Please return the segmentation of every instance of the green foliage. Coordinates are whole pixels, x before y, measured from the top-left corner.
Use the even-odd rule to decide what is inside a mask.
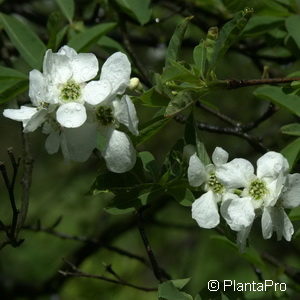
[[[15,98],[18,95],[24,92],[28,87],[28,77],[23,73],[10,68],[2,67],[0,65],[0,103],[3,103]]]
[[[298,138],[296,139],[281,150],[281,152],[287,159],[289,163],[290,169],[294,168],[293,167],[299,159],[300,149],[300,138]]]
[[[281,128],[281,132],[284,134],[296,136],[300,136],[300,124],[298,123],[292,123],[294,124],[289,124],[282,127]]]
[[[236,14],[234,18],[223,26],[221,30],[218,38],[216,41],[213,51],[210,67],[211,70],[214,70],[219,60],[222,58],[229,48],[231,46],[237,41],[240,36],[242,31],[246,25],[253,12],[253,9],[246,8],[246,9]]]
[[[97,42],[100,38],[109,32],[116,27],[117,24],[113,22],[109,22],[111,23],[105,23],[99,24],[87,29],[83,32],[80,33],[76,35],[69,41],[68,45],[73,48],[77,51],[87,51],[93,43]]]
[[[159,299],[172,300],[193,300],[193,297],[184,292],[181,292],[180,289],[175,286],[174,282],[170,281],[166,281],[168,282],[161,283],[159,286],[158,295]]]
[[[182,42],[189,23],[192,18],[193,17],[189,17],[184,19],[182,23],[181,23],[176,27],[175,31],[170,40],[167,51],[166,55],[166,59],[165,66],[168,67],[171,63],[171,61],[176,61],[178,58],[179,53]]]
[[[263,99],[268,100],[287,109],[298,116],[300,116],[300,97],[296,95],[290,94],[285,94],[282,89],[283,88],[272,86],[263,86],[261,87],[260,87],[254,91],[254,95],[258,97]]]
[[[39,38],[27,25],[15,18],[1,13],[0,16],[0,21],[2,22],[3,26],[11,41],[18,50],[20,54],[27,63],[33,68],[38,69],[41,67],[42,61],[46,48],[42,41]]]
[[[151,17],[152,13],[152,11],[150,7],[151,0],[142,0],[144,1],[136,0],[117,0],[117,2],[124,11],[125,12],[131,16],[137,19],[141,25],[148,23]]]
[[[72,23],[72,19],[73,21],[75,7],[74,0],[55,0],[62,12],[69,22]]]

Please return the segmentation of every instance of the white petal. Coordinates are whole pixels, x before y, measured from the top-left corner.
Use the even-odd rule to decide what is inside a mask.
[[[287,208],[294,208],[300,206],[300,176],[299,172],[294,174],[289,174],[287,177],[286,185],[286,189],[283,193],[282,196],[283,202],[283,206]]]
[[[123,173],[128,171],[134,167],[136,160],[136,152],[130,140],[126,134],[120,131],[112,129],[108,133],[106,137],[107,143],[104,148],[101,152],[106,162],[107,168],[111,171],[117,173]]]
[[[49,154],[53,154],[57,152],[59,148],[60,144],[60,135],[58,131],[52,131],[48,136],[45,143],[45,147],[47,151]]]
[[[246,187],[254,176],[254,169],[252,165],[248,160],[237,158],[223,165],[222,165],[216,169],[216,175],[219,180],[225,185],[229,188],[237,188]]]
[[[86,111],[85,107],[81,104],[73,102],[72,102],[61,105],[56,112],[56,117],[58,122],[64,127],[69,128],[74,128],[79,127],[85,122],[87,118]]]
[[[134,104],[132,102],[129,96],[125,95],[120,99],[121,100],[117,99],[113,101],[114,111],[114,115],[118,121],[128,127],[128,128],[132,134],[137,135],[138,135],[138,120]]]
[[[212,159],[213,163],[217,166],[220,166],[226,163],[227,163],[229,155],[225,150],[220,147],[216,147],[212,155]]]
[[[270,179],[269,181],[267,177],[265,177],[265,182],[267,182],[267,186],[268,192],[264,200],[264,206],[273,206],[276,204],[279,197],[280,196],[284,186],[284,184],[286,177],[281,173],[279,173],[279,176],[274,180]]]
[[[20,109],[5,109],[3,113],[4,116],[13,120],[18,121],[22,121],[23,125],[24,129],[25,128],[28,122],[38,111],[37,109],[33,107],[21,106]]]
[[[36,130],[46,119],[47,114],[47,110],[46,109],[42,109],[38,111],[37,110],[36,114],[35,114],[27,121],[25,126],[24,127],[24,132],[32,132]]]
[[[61,135],[61,146],[64,157],[67,159],[80,162],[83,162],[87,160],[96,146],[97,134],[97,128],[96,124],[87,122],[79,128],[63,128]]]
[[[37,106],[43,101],[45,101],[46,95],[46,83],[45,79],[43,75],[40,71],[36,70],[32,70],[29,74],[29,96],[31,100],[32,103],[36,106]]]
[[[238,232],[237,237],[237,244],[241,252],[243,252],[245,251],[246,243],[248,237],[251,230],[252,224],[249,226],[244,228]]]
[[[262,156],[257,160],[257,175],[259,178],[266,177],[276,178],[279,174],[281,172],[284,174],[288,173],[289,165],[287,161],[283,156],[282,154],[273,151],[269,151],[271,152],[268,152]]]
[[[293,226],[287,215],[282,207],[273,207],[269,208],[265,208],[264,211],[262,219],[262,227],[263,235],[265,239],[269,238],[272,236],[272,232],[275,231],[277,235],[277,240],[281,240],[282,236],[288,241],[290,241],[292,236],[294,232]]]
[[[72,59],[77,56],[77,52],[72,48],[66,45],[64,46],[59,49],[58,54],[64,55],[68,57],[70,59]]]
[[[263,237],[264,239],[268,239],[271,238],[273,231],[273,224],[272,220],[271,213],[272,208],[268,207],[270,208],[265,208],[263,209],[263,213],[261,219],[261,224]]]
[[[63,83],[67,82],[71,77],[72,75],[72,69],[70,63],[70,59],[65,55],[58,54],[56,53],[52,53],[52,49],[48,49],[46,52],[44,59],[43,66],[43,71],[50,81],[56,84]]]
[[[105,79],[109,81],[112,87],[112,93],[123,94],[129,84],[130,80],[131,66],[129,61],[126,55],[120,52],[117,52],[110,56],[105,62],[102,67],[100,78],[100,80]]]
[[[111,93],[111,87],[109,81],[105,80],[101,80],[99,81],[92,81],[90,82],[84,87],[83,92],[83,97],[86,102],[92,105],[97,105],[106,100],[107,100]]]
[[[190,185],[195,187],[199,186],[205,182],[208,179],[208,175],[205,167],[196,154],[195,152],[190,158],[189,162],[188,173],[188,180]]]
[[[72,78],[77,82],[80,83],[91,80],[92,79],[97,75],[99,69],[98,65],[98,61],[95,55],[91,53],[81,53],[77,55],[71,60],[72,71],[73,69],[73,74]]]
[[[241,198],[234,194],[226,194],[223,202],[221,206],[221,213],[225,220],[232,230],[239,231],[246,227],[250,226],[253,223],[255,216],[254,208],[251,202],[251,198],[247,197]]]
[[[218,211],[218,206],[216,202],[215,197],[212,191],[208,191],[208,192],[204,194],[199,198],[194,201],[192,205],[192,218],[195,219],[200,227],[209,229],[212,228],[216,227],[219,223],[220,221],[220,217]]]

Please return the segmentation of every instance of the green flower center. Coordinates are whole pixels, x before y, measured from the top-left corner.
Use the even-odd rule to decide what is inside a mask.
[[[222,192],[224,188],[224,187],[218,180],[215,174],[213,173],[211,174],[210,175],[208,181],[208,183],[207,183],[210,189],[215,193],[222,193]]]
[[[62,87],[61,92],[61,98],[65,101],[76,101],[81,95],[81,89],[80,85],[73,81],[69,81]]]
[[[261,200],[267,193],[268,191],[265,182],[260,179],[255,179],[255,180],[251,182],[249,189],[249,194],[253,199],[257,200]]]
[[[107,106],[99,106],[97,109],[96,114],[97,120],[102,124],[100,125],[106,126],[112,124],[114,121],[113,113],[111,107]]]

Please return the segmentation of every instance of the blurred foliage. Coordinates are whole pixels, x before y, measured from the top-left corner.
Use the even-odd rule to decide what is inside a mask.
[[[143,245],[136,226],[128,226],[128,220],[136,217],[131,213],[145,204],[162,206],[158,212],[147,221],[146,228],[152,247],[161,266],[176,279],[192,278],[190,281],[167,281],[160,285],[158,292],[147,292],[88,278],[65,278],[57,273],[63,264],[62,260],[79,253],[84,243],[56,237],[48,233],[24,229],[21,234],[25,241],[19,248],[7,247],[1,250],[0,265],[0,299],[73,299],[114,299],[121,300],[136,299],[151,300],[160,297],[167,299],[299,299],[300,285],[283,271],[286,263],[299,272],[299,231],[291,243],[263,240],[259,224],[255,224],[246,254],[240,254],[233,242],[235,238],[225,225],[220,225],[225,234],[198,228],[190,217],[190,205],[199,192],[190,190],[185,178],[187,165],[182,153],[185,144],[194,144],[200,157],[206,162],[216,145],[227,149],[232,157],[244,157],[254,162],[259,153],[238,135],[226,135],[215,132],[194,131],[196,120],[226,128],[225,122],[200,107],[191,111],[196,99],[209,108],[225,114],[243,124],[251,123],[265,112],[270,102],[280,108],[276,114],[252,130],[251,134],[260,137],[268,148],[283,152],[289,160],[294,172],[299,172],[299,134],[300,90],[297,82],[280,86],[248,87],[224,90],[227,79],[251,79],[296,76],[300,65],[299,46],[300,0],[151,0],[144,1],[132,0],[42,0],[38,1],[2,0],[0,19],[0,98],[1,108],[27,103],[28,73],[32,68],[40,69],[45,49],[50,47],[54,52],[66,43],[79,51],[93,51],[102,63],[114,51],[123,51],[132,59],[133,75],[139,77],[145,90],[133,93],[140,120],[140,135],[134,141],[139,153],[138,162],[133,170],[121,176],[107,173],[103,162],[92,156],[86,164],[64,162],[60,154],[50,156],[45,153],[43,135],[37,132],[30,134],[32,150],[35,161],[29,213],[26,224],[32,228],[49,228],[62,216],[61,222],[53,229],[59,232],[86,237],[99,235],[115,224],[122,228],[117,232],[111,231],[105,236],[110,244],[146,257]],[[150,268],[137,261],[118,254],[104,247],[99,250],[88,243],[84,251],[92,251],[79,260],[81,270],[94,274],[108,274],[105,266],[110,265],[125,281],[148,287],[158,287]],[[259,281],[261,277],[287,283],[288,288],[286,293],[208,294],[207,282],[212,279],[246,282]],[[1,137],[0,159],[8,164],[6,149],[11,146],[18,157],[22,152],[20,126],[0,116]],[[0,198],[0,220],[6,224],[10,222],[11,214],[5,187],[1,181]],[[274,266],[263,259],[262,253],[270,253],[281,263]],[[299,229],[300,211],[296,209],[289,213],[295,224],[295,230]],[[181,112],[187,121],[186,129],[172,117]],[[137,177],[140,184],[134,184]]]

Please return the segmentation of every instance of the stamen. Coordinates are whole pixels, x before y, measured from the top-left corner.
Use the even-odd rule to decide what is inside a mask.
[[[61,90],[61,98],[65,101],[76,101],[81,95],[81,89],[80,85],[73,81],[68,81],[63,87]]]
[[[249,195],[256,200],[260,200],[266,195],[268,190],[267,189],[265,182],[260,179],[255,179],[255,180],[251,182],[249,189]]]
[[[114,123],[114,119],[113,114],[111,107],[107,106],[99,106],[97,109],[96,115],[97,119],[101,124],[101,125],[106,126],[111,124]]]
[[[218,180],[215,174],[213,172],[212,175],[211,173],[208,181],[208,185],[211,190],[216,193],[222,193],[222,192],[224,188],[224,187]]]

